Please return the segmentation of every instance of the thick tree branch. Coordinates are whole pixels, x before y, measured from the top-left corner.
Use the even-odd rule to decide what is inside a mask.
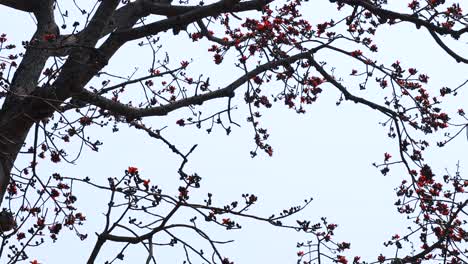
[[[37,83],[46,62],[49,57],[48,52],[40,49],[27,49],[19,66],[14,75],[9,87],[9,91],[0,111],[0,148],[1,152],[0,159],[1,166],[3,170],[0,174],[0,204],[5,194],[8,185],[10,181],[10,173],[15,159],[22,146],[31,126],[35,122],[27,112],[28,108],[23,106],[26,98],[37,90]],[[37,8],[34,9],[34,14],[38,21],[37,29],[31,40],[41,39],[44,34],[55,32],[58,28],[54,20],[53,7],[53,0],[37,1]],[[41,112],[36,109],[32,110],[36,112]],[[24,1],[17,1],[21,3]]]
[[[232,0],[223,0],[207,6],[201,6],[185,13],[178,15],[137,28],[121,31],[114,32],[115,37],[122,41],[128,41],[137,39],[151,35],[155,35],[163,31],[168,30],[177,26],[184,26],[206,17],[214,16],[228,12],[237,12],[253,10],[259,10],[272,0],[255,0],[244,2],[234,5],[231,4]],[[168,7],[168,11],[173,7]]]
[[[0,0],[0,5],[8,6],[8,7],[19,10],[19,11],[32,12],[36,9],[36,2],[38,1],[24,0]]]
[[[80,39],[80,44],[87,46],[93,47],[101,37],[104,29],[108,24],[112,15],[117,7],[120,1],[118,0],[102,0],[101,3],[92,18],[88,25],[83,30],[80,35],[82,36]]]
[[[126,31],[133,31],[132,26],[141,18],[152,14],[173,17],[173,19],[169,21],[166,19],[155,23],[159,23],[165,21],[164,23],[169,23],[166,30],[178,25],[178,23],[174,23],[176,16],[182,15],[189,12],[196,12],[202,7],[198,6],[176,6],[158,3],[147,0],[138,0],[134,2],[131,2],[116,10],[108,20],[108,24],[103,28],[99,38],[116,31],[120,32],[124,35]],[[36,47],[49,50],[51,56],[65,56],[70,55],[71,48],[76,48],[84,45],[77,42],[85,35],[85,30],[77,34],[58,36],[55,43],[50,43]],[[232,8],[231,12],[240,12],[252,10],[259,8],[259,1],[255,0],[240,3]],[[121,39],[119,46],[123,45],[125,41]],[[187,24],[197,21],[195,20],[191,20]]]
[[[196,10],[201,8],[201,6],[179,5],[170,5],[152,2],[150,2],[147,0],[143,0],[143,5],[145,11],[155,15],[174,16],[183,14],[192,11]],[[231,7],[233,9],[229,12],[240,12],[252,10],[260,10],[265,5],[274,1],[275,0],[268,0],[263,2],[255,0],[251,0],[249,1],[241,2]]]

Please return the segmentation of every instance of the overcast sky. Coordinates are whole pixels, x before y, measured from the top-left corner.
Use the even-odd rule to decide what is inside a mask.
[[[270,131],[274,154],[272,158],[262,153],[252,160],[248,152],[254,148],[253,133],[246,121],[247,111],[241,91],[235,103],[240,108],[232,113],[234,120],[241,124],[241,128],[234,127],[230,136],[217,126],[209,136],[205,130],[175,125],[175,120],[186,117],[188,112],[184,110],[177,111],[164,118],[152,117],[144,120],[155,128],[168,126],[163,135],[183,150],[188,151],[194,143],[199,145],[191,157],[187,169],[203,176],[202,189],[193,193],[191,199],[202,202],[207,192],[213,192],[220,205],[239,198],[242,193],[255,193],[260,201],[251,211],[266,216],[302,202],[306,198],[313,197],[315,201],[298,217],[318,222],[323,215],[338,225],[337,241],[351,241],[351,255],[369,257],[371,261],[381,253],[387,252],[382,243],[396,233],[403,233],[409,222],[402,216],[396,213],[394,189],[406,175],[394,167],[390,176],[384,177],[370,164],[383,161],[383,153],[388,152],[396,156],[397,144],[386,136],[387,130],[378,123],[386,120],[382,115],[361,105],[345,102],[338,107],[335,103],[340,95],[335,88],[325,85],[323,93],[316,104],[309,108],[305,115],[298,115],[280,103],[264,113],[263,123]],[[164,145],[141,132],[123,127],[119,133],[112,133],[110,128],[91,128],[88,135],[105,142],[98,153],[86,150],[76,165],[44,163],[39,172],[45,176],[58,170],[65,175],[95,179],[121,175],[128,166],[138,167],[141,174],[170,194],[177,195],[179,159]],[[435,45],[426,31],[417,31],[412,25],[403,24],[390,28],[381,28],[375,40],[379,48],[379,60],[389,64],[399,59],[407,67],[414,66],[431,77],[427,89],[436,94],[442,86],[455,87],[464,81],[468,72],[467,65],[457,64]],[[209,229],[214,238],[218,240],[235,238],[236,242],[220,247],[236,263],[296,263],[296,243],[310,239],[305,234],[279,229],[263,224],[241,220],[243,227],[240,231],[226,232],[221,229]],[[96,238],[93,232],[99,232],[104,222],[103,214],[109,195],[100,193],[86,187],[82,191],[78,205],[87,215],[88,220],[84,227],[89,232],[89,238],[83,243],[69,233],[63,235],[56,244],[30,251],[30,255],[43,263],[81,263],[89,254]],[[213,66],[206,50],[207,42],[192,43],[184,34],[173,37],[162,36],[163,51],[168,51],[174,63],[192,58],[196,61],[192,66],[195,73],[210,72],[214,82],[223,85],[242,73],[237,70]],[[443,149],[435,148],[429,152],[427,161],[437,174],[455,170],[456,163],[460,161],[463,174],[468,162],[467,139],[463,135]],[[130,75],[138,67],[137,75],[145,75],[149,62],[148,51],[131,42],[111,60],[108,70],[123,75]],[[0,6],[2,21],[0,28],[18,46],[32,35],[34,23],[29,16]],[[313,25],[336,10],[328,1],[311,1],[303,5]],[[183,249],[157,248],[155,254],[161,256],[159,263],[182,263]],[[457,97],[449,99],[445,105],[452,116],[458,108],[468,109],[465,89]],[[337,67],[336,73],[346,77],[349,67],[341,58],[331,55],[320,58]],[[206,103],[203,108],[207,113],[222,109],[226,101]],[[118,253],[118,249],[108,244],[98,263]],[[376,85],[371,87],[370,98],[382,104],[383,100]],[[136,245],[126,253],[140,258],[144,251]],[[462,54],[467,52],[465,39],[464,43],[454,45]],[[178,219],[190,219],[194,214],[179,215]]]

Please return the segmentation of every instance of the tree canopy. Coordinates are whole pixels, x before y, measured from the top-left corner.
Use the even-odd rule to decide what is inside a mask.
[[[391,31],[401,27],[410,27],[424,32],[424,39],[402,36],[391,41],[416,43],[421,46],[433,45],[461,69],[467,69],[468,60],[465,56],[468,31],[468,16],[457,1],[433,0],[418,0],[389,3],[385,0],[286,0],[235,0],[205,1],[106,0],[69,3],[49,0],[0,0],[0,12],[28,12],[35,25],[34,33],[26,39],[15,39],[14,29],[2,28],[0,38],[0,101],[0,201],[4,210],[0,213],[1,248],[0,257],[6,263],[28,262],[38,264],[45,257],[28,254],[32,248],[47,245],[51,242],[66,243],[60,236],[69,230],[85,243],[94,243],[86,258],[87,263],[123,261],[157,263],[160,251],[168,247],[178,248],[186,263],[236,263],[236,257],[223,254],[223,246],[233,241],[218,241],[210,235],[217,228],[232,230],[241,229],[243,221],[253,220],[268,225],[273,229],[287,229],[304,232],[303,242],[297,242],[297,263],[468,263],[467,196],[468,180],[457,164],[454,172],[443,172],[438,163],[426,156],[426,152],[442,149],[467,133],[468,120],[463,109],[445,102],[456,96],[463,96],[463,89],[468,80],[447,70],[446,85],[434,88],[431,72],[424,72],[425,65],[408,65],[401,49],[391,56],[382,53],[379,44]],[[209,165],[201,161],[191,164],[190,159],[202,143],[196,137],[190,138],[191,146],[186,148],[157,120],[171,120],[169,127],[211,133],[222,130],[228,136],[247,128],[251,136],[244,141],[253,146],[248,154],[252,158],[273,156],[283,146],[271,144],[270,135],[281,131],[271,131],[264,117],[279,106],[300,116],[320,111],[316,106],[327,93],[337,93],[336,108],[350,101],[369,112],[379,113],[384,133],[394,144],[394,151],[384,149],[374,164],[377,174],[398,177],[400,183],[395,188],[395,208],[408,222],[407,226],[396,226],[400,232],[382,241],[392,254],[376,253],[372,260],[348,253],[353,241],[337,241],[334,235],[339,224],[306,212],[312,198],[270,215],[260,215],[253,210],[259,199],[258,195],[237,190],[242,198],[226,204],[216,201],[217,190],[202,190],[206,177],[196,170]],[[172,155],[179,160],[173,175],[163,176],[176,182],[176,190],[165,190],[155,179],[134,164],[114,164],[112,156],[100,156],[102,167],[123,166],[121,175],[104,176],[80,173],[80,155],[106,148],[105,130],[118,135],[128,128],[132,131],[131,141],[158,141],[167,148],[167,156],[157,158],[162,163]],[[78,205],[85,188],[95,189],[97,200],[106,206],[103,225],[97,230],[87,229],[88,218]],[[146,253],[138,261],[124,258],[134,244],[143,247]],[[111,260],[101,256],[107,244],[119,245]],[[60,173],[65,164],[76,164],[75,175]],[[294,137],[294,128],[284,123],[283,129]],[[132,56],[123,57],[124,49],[131,49]],[[233,168],[240,166],[232,155]],[[191,216],[188,221],[178,215]],[[200,196],[199,188],[207,194]],[[225,179],[226,184],[236,180]],[[442,66],[445,62],[433,61]]]

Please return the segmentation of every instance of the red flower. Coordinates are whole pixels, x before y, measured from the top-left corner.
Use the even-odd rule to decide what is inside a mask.
[[[392,157],[389,153],[385,153],[384,155],[384,159],[386,163],[391,157]]]
[[[362,55],[362,51],[360,50],[356,50],[350,53],[352,55],[350,56],[357,57],[358,57]]]
[[[181,64],[181,66],[182,68],[186,68],[189,64],[190,63],[186,61],[182,61]]]
[[[228,258],[225,258],[223,259],[221,264],[234,264],[234,262],[230,262]]]
[[[429,78],[427,75],[423,74],[419,75],[419,80],[424,83],[427,83]]]
[[[347,249],[350,249],[350,246],[351,244],[347,242],[344,242],[337,244],[338,248],[338,251],[343,251]]]
[[[145,80],[145,85],[150,87],[154,85],[153,81],[151,80],[147,80],[146,82]]]
[[[415,0],[412,1],[412,2],[408,4],[408,6],[410,9],[415,10],[418,8],[419,8],[419,2]]]
[[[56,189],[52,189],[50,194],[53,199],[58,198],[56,197],[60,196],[60,194]]]
[[[86,126],[91,124],[92,122],[91,118],[86,116],[84,116],[80,118],[79,121],[81,125]]]
[[[384,257],[381,253],[378,257],[378,261],[381,263],[382,263],[386,260],[385,255]]]
[[[8,190],[7,188],[9,194],[12,195],[16,195],[17,193],[17,187],[15,182],[13,182],[8,186]]]
[[[176,124],[180,126],[185,126],[185,122],[184,119],[180,119],[176,121]]]
[[[75,216],[75,218],[81,221],[85,221],[86,219],[86,217],[81,213],[76,213]]]
[[[36,260],[34,260],[29,263],[34,264],[42,264],[40,263]]]
[[[271,157],[273,155],[273,151],[272,147],[269,146],[266,150],[267,154]]]
[[[348,262],[348,261],[345,256],[339,255],[337,257],[337,261],[338,263],[347,264]]]
[[[138,173],[138,168],[129,166],[127,170],[130,175],[134,175]]]
[[[60,154],[58,152],[54,151],[52,152],[51,153],[51,161],[55,163],[57,163],[61,161]]]
[[[45,219],[43,218],[38,218],[36,224],[37,227],[39,228],[43,228],[45,224]]]
[[[299,256],[303,256],[304,255],[304,251],[298,251],[297,254]]]
[[[386,88],[388,86],[388,82],[385,80],[381,80],[380,85],[381,88]]]
[[[148,71],[153,75],[160,75],[160,71],[159,70],[151,69]]]
[[[48,227],[49,230],[51,234],[58,234],[62,228],[62,224],[58,223],[57,223],[55,224],[54,224]]]
[[[223,218],[222,220],[222,224],[227,225],[231,222],[230,218]]]
[[[25,238],[25,236],[26,238],[25,233],[21,232],[17,234],[17,240],[20,240]]]
[[[220,54],[215,54],[214,57],[215,64],[220,64],[222,62],[223,58]]]
[[[149,186],[150,180],[149,179],[147,180],[143,180],[143,184],[147,189]]]
[[[43,37],[44,40],[50,42],[54,41],[55,39],[56,41],[56,35],[54,34],[45,34]]]

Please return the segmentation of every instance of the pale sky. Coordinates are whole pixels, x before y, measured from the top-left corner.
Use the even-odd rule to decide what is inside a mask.
[[[252,160],[248,152],[254,148],[253,133],[246,121],[247,109],[243,100],[243,89],[238,90],[235,104],[240,108],[232,113],[234,120],[241,124],[241,128],[233,127],[231,135],[227,137],[222,127],[216,127],[208,136],[204,129],[177,126],[174,121],[186,117],[187,110],[172,112],[167,118],[152,117],[144,119],[155,128],[169,127],[162,133],[182,150],[188,151],[193,144],[199,145],[190,158],[187,170],[198,173],[203,177],[202,188],[192,194],[191,200],[203,202],[207,192],[212,192],[220,205],[241,198],[241,193],[255,193],[259,198],[259,203],[250,211],[266,217],[291,206],[302,204],[303,199],[314,197],[314,202],[298,216],[291,217],[290,222],[294,224],[297,218],[319,222],[323,216],[340,227],[336,230],[336,242],[351,242],[350,256],[358,255],[372,262],[381,253],[394,253],[381,244],[397,233],[403,234],[410,222],[396,212],[394,189],[406,175],[393,166],[391,175],[384,177],[370,164],[383,162],[383,153],[387,152],[397,156],[397,142],[386,137],[387,129],[378,124],[385,120],[382,115],[363,106],[348,102],[335,106],[340,95],[334,87],[325,84],[324,91],[315,105],[309,107],[306,115],[298,115],[279,102],[269,111],[263,111],[263,122],[270,132],[274,154],[271,158],[261,152]],[[166,193],[177,195],[179,158],[159,142],[146,136],[143,132],[121,126],[120,133],[112,133],[110,128],[90,128],[88,134],[104,142],[98,154],[86,149],[76,165],[43,163],[38,173],[48,176],[52,172],[59,171],[64,175],[106,180],[110,176],[120,176],[128,166],[138,167],[142,175],[161,187]],[[462,83],[468,75],[468,66],[456,63],[437,47],[427,32],[415,29],[413,25],[404,24],[388,28],[381,28],[375,40],[379,47],[378,59],[389,64],[399,59],[407,67],[414,66],[431,77],[427,89],[435,94],[442,86],[455,87]],[[240,219],[244,228],[238,231],[228,232],[218,228],[209,228],[208,232],[216,239],[235,239],[235,242],[219,247],[236,263],[296,263],[296,243],[311,239],[305,234]],[[81,243],[71,232],[63,232],[56,243],[30,250],[30,256],[44,263],[82,263],[89,255],[96,238],[94,232],[101,232],[104,221],[103,215],[109,195],[84,187],[77,205],[89,218],[85,225],[89,238]],[[192,66],[195,73],[209,72],[212,80],[219,85],[229,83],[240,70],[215,67],[206,51],[207,41],[192,43],[183,33],[174,38],[162,36],[163,50],[168,51],[174,63],[192,58],[196,61]],[[434,146],[428,153],[426,162],[432,165],[436,174],[442,175],[446,169],[454,173],[456,163],[460,161],[462,175],[468,162],[468,142],[465,136],[460,136],[442,150]],[[124,75],[132,74],[134,67],[140,67],[136,74],[145,75],[149,58],[146,52],[131,42],[109,63],[109,70]],[[33,34],[33,24],[30,16],[0,6],[2,21],[0,28],[18,46]],[[328,1],[311,1],[303,5],[313,25],[336,10]],[[160,263],[183,263],[183,248],[155,248]],[[455,117],[456,108],[468,108],[465,90],[461,90],[458,97],[450,98],[445,105],[449,114]],[[337,67],[336,74],[347,78],[349,66],[336,55],[319,58]],[[108,243],[97,263],[103,262],[116,255],[122,246]],[[130,262],[127,258],[125,263],[140,263],[145,256],[141,246],[134,246],[125,253],[135,258],[135,262]],[[382,103],[381,88],[374,84],[363,95]],[[205,115],[224,107],[226,101],[204,103]],[[451,44],[462,54],[467,52],[466,40]],[[187,214],[176,217],[187,222],[194,214]],[[320,9],[311,2],[320,2]],[[195,258],[193,263],[202,263]]]

